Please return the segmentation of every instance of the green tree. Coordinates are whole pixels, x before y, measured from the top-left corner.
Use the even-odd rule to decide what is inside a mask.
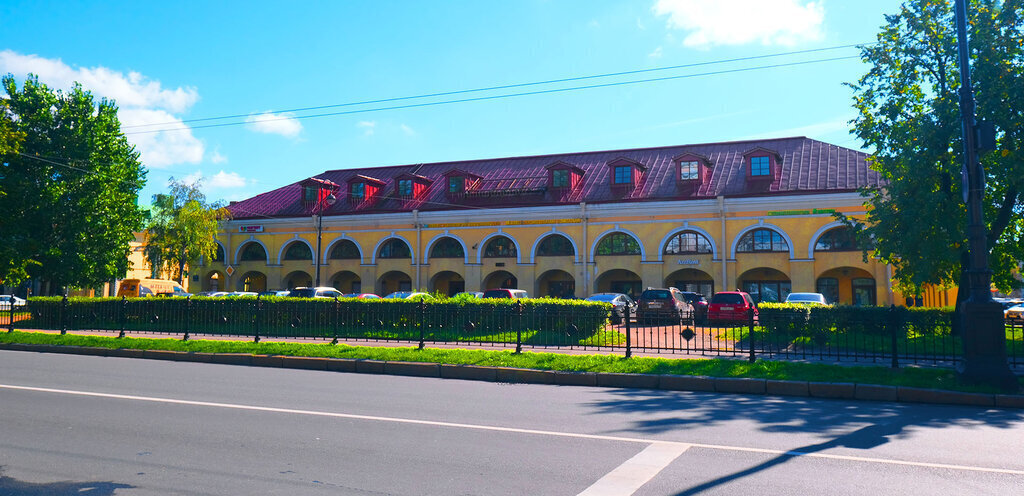
[[[28,276],[45,282],[51,293],[62,287],[93,287],[125,274],[128,268],[129,243],[142,225],[142,213],[137,204],[138,191],[144,184],[145,172],[138,153],[121,132],[115,102],[104,99],[98,102],[77,84],[68,92],[54,91],[30,75],[19,90],[13,76],[7,75],[1,79],[7,96],[3,110],[5,120],[0,137],[17,136],[19,150],[4,143],[0,158],[3,165],[0,205],[0,276],[7,285],[16,285]]]
[[[215,241],[219,220],[226,217],[227,211],[218,203],[208,204],[204,195],[199,189],[199,183],[190,184],[176,181],[172,177],[169,183],[169,193],[154,195],[151,218],[146,227],[146,244],[144,256],[155,272],[169,271],[175,280],[182,284],[186,273],[186,268],[195,264],[203,257],[210,258],[215,254],[218,245]]]
[[[853,120],[854,132],[868,149],[876,150],[870,160],[873,168],[881,173],[888,185],[877,191],[867,191],[869,211],[865,218],[845,220],[857,228],[862,241],[870,240],[871,255],[894,266],[894,277],[902,288],[913,291],[927,283],[943,286],[961,285],[968,254],[966,209],[962,197],[961,169],[963,164],[958,91],[960,87],[953,0],[912,0],[903,4],[898,14],[888,15],[875,44],[863,48],[861,57],[871,68],[858,82],[850,84],[858,116]],[[1024,204],[1020,195],[1024,187],[1024,13],[1023,0],[970,0],[969,29],[971,68],[979,118],[997,126],[997,150],[980,155],[987,174],[984,210],[993,281],[1004,292],[1021,284],[1011,276],[1020,260],[1024,260]],[[961,302],[968,292],[960,290]]]

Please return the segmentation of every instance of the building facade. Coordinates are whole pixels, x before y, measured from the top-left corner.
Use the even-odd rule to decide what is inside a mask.
[[[837,303],[870,305],[898,303],[902,296],[893,294],[888,266],[865,260],[834,213],[856,216],[866,212],[859,189],[879,187],[881,177],[868,167],[865,153],[802,137],[789,138],[329,171],[228,206],[233,220],[223,223],[217,256],[193,269],[193,290],[268,290],[320,284],[348,292],[371,292],[383,295],[397,290],[422,289],[450,294],[502,287],[525,289],[533,296],[581,297],[608,291],[638,294],[643,288],[673,286],[706,294],[738,288],[749,292],[759,301],[780,301],[790,292],[821,292]]]

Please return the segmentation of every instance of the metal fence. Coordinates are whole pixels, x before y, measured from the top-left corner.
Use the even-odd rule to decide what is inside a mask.
[[[820,362],[864,362],[896,367],[906,364],[956,365],[963,350],[948,313],[915,314],[899,307],[846,312],[840,317],[833,313],[764,311],[741,322],[707,322],[700,319],[669,319],[653,322],[621,317],[600,306],[511,301],[481,303],[392,301],[378,302],[343,300],[272,298],[205,298],[67,299],[30,299],[26,306],[0,309],[0,326],[7,328],[70,331],[112,331],[121,336],[157,333],[189,339],[193,336],[230,336],[258,340],[267,338],[394,342],[439,345],[546,350],[588,350],[623,354],[628,357],[634,354],[793,360]],[[1015,369],[1024,369],[1024,324],[1006,324],[1007,363]]]

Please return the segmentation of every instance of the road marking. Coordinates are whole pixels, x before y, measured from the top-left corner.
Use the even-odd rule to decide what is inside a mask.
[[[665,468],[690,447],[685,444],[652,444],[642,451],[606,475],[582,492],[577,496],[614,496],[631,495]]]
[[[551,431],[471,424],[330,412],[187,400],[83,391],[0,384],[0,389],[18,390],[92,397],[231,409],[363,420],[491,431],[559,437],[635,443],[651,445],[667,445],[683,447],[693,447],[718,450],[756,453],[797,457],[804,457],[883,464],[1017,475],[1024,475],[1024,470],[909,461],[893,459],[877,458],[747,447],[670,441],[625,437]]]

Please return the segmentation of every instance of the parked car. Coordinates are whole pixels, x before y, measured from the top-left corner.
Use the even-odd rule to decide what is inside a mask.
[[[375,294],[369,293],[346,293],[341,296],[347,298],[368,299],[381,299],[381,297]]]
[[[1004,319],[1009,322],[1016,323],[1020,323],[1024,322],[1024,304],[1019,304],[1009,308],[1004,311]]]
[[[287,296],[291,292],[287,290],[272,290],[270,291],[266,291],[258,292],[259,296]]]
[[[469,295],[467,296],[478,298],[482,298],[484,294],[485,293],[481,292],[476,291],[478,292],[461,292],[454,295],[453,297],[460,297],[464,295]]]
[[[636,306],[636,302],[627,295],[622,293],[597,293],[586,298],[585,301],[590,301],[608,303],[613,306],[612,313],[612,323],[617,325],[622,323],[627,316],[631,317],[635,310]]]
[[[177,282],[163,279],[125,279],[120,282],[117,293],[117,297],[135,297],[158,296],[191,296],[191,293],[186,292]]]
[[[693,292],[681,292],[686,300],[694,308],[694,320],[698,323],[703,323],[707,321],[708,308],[709,304],[706,297],[702,294]]]
[[[830,305],[822,293],[790,293],[786,298],[785,303],[803,304],[812,305],[821,305],[828,306]]]
[[[708,321],[713,323],[718,322],[747,322],[748,318],[748,311],[753,310],[755,321],[757,318],[758,312],[757,307],[748,293],[739,291],[727,291],[714,294],[709,304],[708,313]]]
[[[428,299],[433,299],[433,296],[428,293],[423,292],[403,291],[397,291],[399,292],[394,292],[384,297],[386,299],[415,299],[419,298]]]
[[[235,297],[240,296],[250,296],[254,297],[258,296],[258,292],[238,291],[234,291],[228,293],[222,296],[231,296]]]
[[[12,304],[15,309],[26,306],[26,300],[20,298],[12,295],[0,295],[0,310],[11,310]]]
[[[314,298],[331,298],[340,297],[344,294],[332,287],[298,287],[289,291],[287,295],[289,297]]]
[[[692,322],[694,318],[694,308],[677,288],[671,287],[667,288],[648,288],[640,295],[636,312],[638,324],[648,324],[654,321]]]
[[[481,298],[488,299],[498,298],[517,299],[522,299],[529,298],[528,294],[525,290],[511,289],[490,289],[483,292]]]
[[[200,296],[217,297],[222,297],[227,296],[230,294],[227,292],[220,291],[216,291],[214,292],[208,292],[204,294],[200,294]]]

